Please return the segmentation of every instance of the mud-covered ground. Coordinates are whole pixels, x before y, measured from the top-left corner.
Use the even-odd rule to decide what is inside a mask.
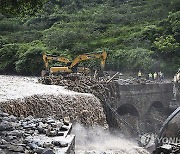
[[[106,124],[105,114],[103,113],[103,109],[101,104],[98,98],[91,94],[74,92],[66,89],[66,87],[59,86],[53,85],[43,85],[38,82],[38,78],[34,77],[8,76],[0,75],[0,106],[4,108],[4,110],[17,116],[21,115],[26,116],[33,113],[33,116],[43,116],[56,114],[57,115],[64,113],[67,117],[67,114],[70,118],[79,123],[86,124],[86,127],[79,124],[74,125],[73,133],[76,135],[76,153],[79,154],[129,154],[147,154],[148,152],[142,148],[138,147],[137,143],[134,141],[126,139],[120,135],[114,136],[104,130],[103,124]],[[64,109],[59,112],[60,107]],[[93,127],[87,125],[89,124],[93,125]],[[101,122],[101,126],[97,125]]]

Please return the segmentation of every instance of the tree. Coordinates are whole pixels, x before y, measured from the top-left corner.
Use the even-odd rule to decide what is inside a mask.
[[[10,15],[31,15],[35,14],[38,10],[42,8],[43,4],[48,0],[0,0],[0,12],[1,14]]]
[[[15,72],[15,63],[18,57],[17,54],[19,47],[17,44],[7,44],[3,46],[4,47],[0,49],[0,72],[11,72],[9,73]]]

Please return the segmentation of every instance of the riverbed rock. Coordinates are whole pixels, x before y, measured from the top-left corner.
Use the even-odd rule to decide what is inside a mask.
[[[7,147],[9,151],[18,152],[24,152],[24,150],[25,150],[23,146],[19,145],[11,145]]]
[[[55,154],[52,149],[44,149],[42,153],[43,154]]]
[[[68,143],[74,142],[74,136],[66,135],[67,136],[62,135],[60,138],[58,132],[61,133],[59,126],[61,127],[64,126],[68,129],[62,133],[70,134],[70,132],[72,125],[66,126],[61,122],[58,120],[51,118],[35,118],[31,116],[28,116],[28,118],[21,118],[21,120],[15,116],[11,116],[7,114],[4,114],[4,112],[1,112],[1,115],[3,115],[2,120],[0,123],[0,154],[18,154],[23,153],[27,154],[34,153],[39,154],[46,153],[44,154],[53,153],[53,149],[58,147],[61,152],[61,147],[67,147]],[[52,144],[53,140],[59,142],[59,144]],[[61,140],[68,140],[68,142],[64,143],[62,142],[61,144]],[[16,125],[15,129],[14,129],[13,125]],[[38,130],[42,129],[42,131],[41,132]],[[44,131],[45,129],[45,133],[41,133]],[[73,149],[75,148],[73,147],[69,147]],[[65,138],[67,137],[68,139]]]
[[[6,154],[1,148],[0,150],[0,154]]]
[[[0,131],[6,131],[13,130],[13,127],[11,123],[6,121],[2,121],[0,124]]]

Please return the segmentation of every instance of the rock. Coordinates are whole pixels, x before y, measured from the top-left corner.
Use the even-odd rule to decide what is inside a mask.
[[[43,154],[55,154],[52,149],[44,149],[42,153]]]
[[[5,117],[2,119],[9,122],[13,122],[17,121],[17,117],[16,117],[12,115]]]
[[[52,137],[56,136],[57,134],[58,133],[54,130],[52,131],[47,131],[46,135]]]
[[[17,137],[15,136],[10,135],[6,137],[6,139],[9,143],[10,142],[15,139],[17,139]]]
[[[68,143],[63,141],[60,141],[60,147],[67,147],[68,145]]]
[[[43,142],[37,142],[37,146],[39,147],[43,147]]]
[[[34,129],[32,130],[36,129],[37,124],[33,123],[29,123],[31,124],[24,124],[22,125],[24,129]]]
[[[21,129],[20,126],[21,128],[21,124],[16,122],[11,122],[12,127],[16,129],[17,127],[17,129]]]
[[[55,123],[55,120],[54,120],[50,118],[49,120],[48,118],[46,123],[51,124],[51,123]]]
[[[39,133],[39,134],[43,134],[45,132],[43,128],[42,127],[38,127],[37,129]]]
[[[57,127],[60,128],[63,126],[63,123],[58,121],[57,123]]]
[[[68,143],[63,141],[52,141],[52,144],[56,146],[63,147],[67,147],[68,145]]]
[[[34,119],[33,116],[29,115],[29,116],[24,119],[24,120],[29,121],[33,120]]]
[[[41,122],[39,122],[38,125],[38,127],[43,128],[47,128],[48,124],[44,124]]]
[[[0,111],[0,117],[5,117],[9,116],[9,114],[4,112]]]
[[[38,147],[34,149],[34,152],[38,154],[42,154],[44,149],[45,148],[39,147]]]
[[[57,146],[61,145],[59,141],[52,141],[52,144],[56,146]]]
[[[13,128],[12,124],[6,121],[5,122],[1,122],[0,125],[0,131],[8,131],[13,130]]]
[[[7,147],[9,150],[9,151],[20,152],[24,152],[24,147],[23,146],[15,145],[11,145]]]
[[[7,141],[3,139],[0,139],[0,145],[3,145],[7,144]]]
[[[11,136],[13,136],[22,137],[24,133],[24,131],[22,130],[14,130],[7,133],[7,134]]]
[[[36,149],[37,148],[38,148],[37,144],[33,142],[27,144],[30,148],[32,150]]]
[[[44,142],[43,147],[46,148],[51,148],[49,147],[53,148],[54,146],[52,143],[48,142]]]
[[[64,136],[64,133],[59,131],[57,132],[57,136]]]
[[[7,145],[0,145],[1,150],[2,149],[6,149],[7,147]]]
[[[60,131],[66,131],[70,128],[68,127],[64,125],[64,127],[63,125],[60,129]]]
[[[54,139],[56,139],[55,136],[64,136],[65,139],[64,133],[60,131],[60,128],[65,131],[69,129],[69,127],[65,126],[61,121],[55,120],[51,118],[34,119],[30,116],[25,119],[18,120],[18,118],[4,114],[3,113],[4,117],[0,117],[2,120],[0,123],[0,149],[0,154],[7,153],[11,154],[15,153],[19,154],[21,153],[28,154],[32,153],[37,154],[54,154],[53,149],[55,149],[55,146],[58,146],[58,150],[61,147],[67,147],[68,143],[57,141],[52,144],[51,141]],[[1,149],[3,149],[3,153],[2,151],[1,153]],[[43,122],[44,119],[44,124]]]
[[[1,148],[0,150],[0,154],[6,154]]]

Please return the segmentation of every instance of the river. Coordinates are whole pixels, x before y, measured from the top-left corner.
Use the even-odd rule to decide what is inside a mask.
[[[2,75],[0,77],[0,95],[1,109],[5,108],[4,109],[16,115],[26,113],[25,116],[31,113],[35,116],[47,116],[46,114],[34,113],[40,111],[40,109],[45,108],[47,113],[56,115],[59,114],[69,115],[72,113],[73,117],[72,117],[74,125],[72,133],[76,135],[76,153],[79,154],[149,154],[146,150],[138,146],[137,142],[132,139],[127,138],[121,134],[113,134],[108,131],[105,127],[107,128],[107,124],[104,115],[102,106],[99,100],[94,95],[85,93],[79,93],[65,89],[65,87],[58,86],[54,85],[43,85],[38,82],[38,78],[36,77],[9,76]],[[33,109],[29,112],[31,104],[35,104],[40,108],[33,111]],[[64,108],[65,111],[60,112],[55,109],[58,105],[60,111],[60,109]],[[30,99],[33,98],[33,103],[27,104],[29,103],[28,99]],[[84,118],[82,112],[85,113],[86,118],[83,122]],[[81,124],[79,124],[84,122],[85,125],[86,123],[86,127]],[[6,106],[10,105],[10,109]],[[41,105],[37,105],[38,102]],[[1,105],[5,103],[7,105]],[[46,107],[48,104],[50,107]],[[29,110],[27,111],[21,111],[23,110]],[[17,110],[19,114],[16,114]],[[74,113],[75,110],[78,113]],[[69,101],[71,103],[66,103]],[[19,107],[18,110],[15,109]],[[14,110],[12,112],[12,107]],[[11,106],[15,106],[14,108]]]

